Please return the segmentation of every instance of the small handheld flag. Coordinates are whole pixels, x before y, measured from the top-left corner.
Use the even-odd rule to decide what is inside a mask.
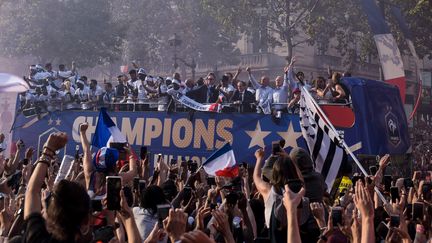
[[[230,143],[227,143],[215,152],[204,162],[202,166],[207,174],[214,176],[234,177],[238,176],[238,167],[236,164],[235,156]]]

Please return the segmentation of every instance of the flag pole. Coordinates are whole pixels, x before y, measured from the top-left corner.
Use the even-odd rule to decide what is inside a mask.
[[[321,108],[305,87],[303,82],[300,81],[302,92],[304,92],[312,102],[318,111],[321,113],[322,117],[327,124],[335,133],[335,134],[339,134],[335,128]],[[340,144],[344,149],[351,157],[357,165],[358,167],[361,171],[366,177],[370,175],[367,172],[363,167],[359,161],[350,149],[348,145],[346,143],[344,139],[343,139],[338,135],[337,135],[340,142]],[[377,194],[380,198],[383,203],[387,205],[387,201],[377,187],[375,185],[374,189]]]

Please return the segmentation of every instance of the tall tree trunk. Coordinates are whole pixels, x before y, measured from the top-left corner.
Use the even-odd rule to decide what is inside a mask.
[[[290,6],[291,0],[285,0],[285,11],[286,15],[285,22],[285,27],[284,36],[287,43],[287,54],[286,59],[287,63],[289,63],[293,55],[293,48],[292,39],[289,27],[290,25]]]
[[[286,60],[288,64],[291,60],[293,56],[293,47],[291,38],[288,38],[287,41],[287,53]]]

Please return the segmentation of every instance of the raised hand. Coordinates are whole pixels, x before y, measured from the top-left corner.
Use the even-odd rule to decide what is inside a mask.
[[[170,209],[169,214],[169,216],[163,221],[164,227],[164,228],[167,232],[171,240],[171,242],[175,242],[179,240],[181,236],[185,233],[186,230],[187,216],[181,209]]]
[[[196,217],[196,230],[204,230],[205,228],[204,219],[211,214],[211,208],[207,207],[207,208],[203,206],[199,209],[197,214]]]
[[[79,126],[80,132],[83,133],[87,131],[85,130],[87,130],[89,125],[88,124],[86,121],[85,123],[81,123]]]
[[[181,240],[182,243],[197,243],[195,242],[204,243],[213,243],[215,242],[206,235],[206,234],[201,231],[197,230],[183,234],[185,235],[182,235]]]
[[[255,153],[255,157],[258,159],[262,159],[264,156],[264,150],[261,148],[259,148]]]
[[[310,204],[310,207],[312,214],[317,222],[318,226],[323,227],[325,227],[325,212],[323,204],[318,202],[314,202]]]
[[[379,164],[380,168],[385,169],[383,168],[387,167],[390,162],[390,156],[391,155],[387,154],[385,155],[380,159]]]
[[[373,219],[374,215],[374,211],[373,202],[369,192],[366,187],[364,187],[362,182],[358,181],[355,186],[355,191],[354,202],[356,206],[359,210],[362,218],[366,218]]]
[[[31,159],[33,155],[35,150],[34,149],[33,147],[29,147],[29,149],[28,147],[25,153],[25,158],[30,160]]]
[[[291,191],[288,185],[285,185],[285,192],[283,196],[283,203],[287,211],[287,213],[290,212],[292,212],[297,209],[297,207],[300,203],[305,193],[305,190],[303,186],[300,191],[297,193]]]
[[[56,133],[52,133],[48,138],[44,146],[53,151],[56,151],[62,148],[66,145],[68,138],[66,133],[62,132],[58,132]]]
[[[155,225],[149,235],[145,240],[144,243],[156,243],[163,240],[165,233],[164,229],[163,228],[159,228],[158,224],[155,224]]]
[[[226,238],[231,236],[232,238],[232,234],[230,229],[230,225],[228,219],[228,215],[227,215],[221,211],[215,210],[217,211],[212,212],[213,218],[214,216],[215,221],[213,224],[216,229],[217,230]]]

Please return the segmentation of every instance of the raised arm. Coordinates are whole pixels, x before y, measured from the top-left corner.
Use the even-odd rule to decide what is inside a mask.
[[[293,67],[296,61],[296,57],[294,55],[291,60],[289,64],[284,69],[284,86],[288,86],[292,83],[294,83],[296,82],[295,77],[293,70]]]
[[[240,74],[242,70],[241,66],[240,68],[239,66],[232,80],[232,82],[235,82]]]
[[[305,193],[305,189],[302,187],[300,191],[297,193],[292,192],[289,188],[288,185],[285,185],[285,190],[283,199],[283,203],[287,212],[287,225],[288,223],[287,230],[287,242],[291,243],[292,242],[301,242],[300,231],[299,227],[297,214],[298,212],[297,208],[301,201]]]
[[[251,68],[249,67],[247,67],[246,70],[248,72],[249,80],[252,84],[255,89],[259,89],[261,86],[257,81],[254,76],[253,76],[251,72]]]
[[[263,180],[261,177],[262,166],[264,153],[262,147],[255,152],[255,156],[257,160],[256,163],[253,174],[253,180],[256,187],[259,193],[263,195],[264,201],[266,201],[269,195],[271,189],[271,185]]]
[[[346,98],[346,94],[342,87],[339,85],[335,85],[335,89],[338,94],[335,98],[340,99]]]
[[[169,167],[168,166],[165,162],[162,155],[158,159],[159,175],[158,173],[157,185],[160,186],[166,181],[168,174]]]
[[[91,176],[94,170],[94,169],[91,158],[91,154],[90,145],[87,137],[86,132],[88,128],[88,123],[83,123],[79,125],[80,135],[81,144],[83,149],[83,168],[86,186],[86,189],[89,189],[90,185]]]
[[[19,161],[20,155],[24,147],[23,143],[20,139],[16,144],[17,150],[12,160],[9,160],[5,167],[5,172],[10,175],[15,173],[15,172],[19,165]]]
[[[355,206],[359,209],[361,217],[361,242],[364,243],[371,242],[375,242],[374,214],[374,210],[373,203],[372,199],[366,187],[363,186],[362,182],[357,182],[355,186],[355,194],[354,198]]]
[[[31,214],[36,213],[40,213],[41,209],[41,189],[45,178],[47,174],[47,170],[56,151],[64,147],[67,141],[67,137],[66,133],[59,132],[51,134],[48,139],[43,148],[42,154],[36,163],[35,169],[31,177],[25,194],[24,211],[24,219],[27,219]]]
[[[135,155],[132,154],[130,148],[128,144],[125,148],[125,149],[129,155],[129,171],[122,173],[119,174],[122,178],[124,184],[126,184],[132,181],[134,177],[135,177],[138,175],[138,171],[137,166]]]
[[[120,191],[121,200],[120,202],[121,206],[121,210],[119,211],[119,215],[121,220],[123,224],[127,235],[128,241],[128,242],[135,243],[139,243],[143,242],[140,236],[135,220],[133,216],[133,213],[129,206],[128,206],[126,198],[124,194],[124,190]]]

